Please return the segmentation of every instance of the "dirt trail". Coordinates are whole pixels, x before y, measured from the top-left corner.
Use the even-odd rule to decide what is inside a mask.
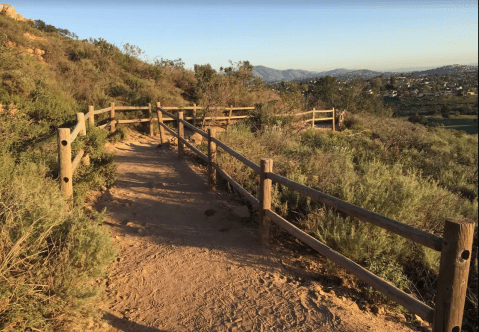
[[[178,161],[176,151],[157,149],[158,140],[133,134],[130,138],[114,147],[118,164],[118,181],[98,201],[96,208],[100,210],[107,207],[109,216],[107,220],[120,251],[117,261],[110,268],[110,275],[107,282],[107,292],[115,300],[104,317],[110,326],[110,331],[350,331],[412,331],[409,326],[390,316],[377,316],[367,311],[362,311],[355,302],[337,295],[326,285],[320,283],[313,273],[299,274],[287,267],[294,254],[277,245],[265,250],[258,244],[256,223],[252,222],[246,206],[241,206],[237,198],[225,192],[208,190],[204,170],[189,157]]]

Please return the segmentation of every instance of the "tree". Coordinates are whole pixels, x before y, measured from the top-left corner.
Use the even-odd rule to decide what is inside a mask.
[[[383,84],[381,78],[377,77],[372,83],[372,89],[374,93],[379,94],[380,92],[383,88]]]
[[[228,76],[235,78],[241,82],[244,86],[254,78],[253,70],[253,66],[247,61],[240,61],[235,63],[229,59],[230,67],[225,68],[221,67],[220,70]]]
[[[339,102],[340,98],[340,93],[339,86],[337,78],[328,75],[324,77],[319,78],[309,91],[309,93],[312,97],[311,102],[314,103],[320,100],[325,102],[327,107],[338,107]]]
[[[211,114],[219,115],[219,107],[225,107],[229,96],[230,87],[228,78],[220,75],[212,68],[210,64],[200,65],[195,64],[194,67],[195,73],[195,77],[197,81],[197,88],[199,100],[199,104],[204,107],[204,112],[202,124],[203,129],[205,125],[205,118]]]

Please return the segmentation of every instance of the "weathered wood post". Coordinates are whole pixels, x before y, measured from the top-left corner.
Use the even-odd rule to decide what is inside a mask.
[[[232,115],[233,107],[234,106],[230,105],[229,114],[227,122],[227,129],[228,129],[231,123],[231,119]]]
[[[84,113],[77,113],[76,115],[78,124],[82,127],[80,127],[79,135],[82,136],[86,136],[86,128],[85,117]],[[90,165],[90,158],[89,154],[85,153],[82,159],[82,163],[85,165]]]
[[[110,116],[110,133],[114,133],[116,129],[115,112],[115,103],[111,103]]]
[[[196,126],[196,121],[197,111],[197,107],[196,102],[193,106],[193,126]]]
[[[343,128],[344,124],[345,115],[345,111],[343,110],[344,111],[340,112],[339,119],[339,130],[341,130]]]
[[[259,208],[259,217],[258,222],[259,224],[258,233],[261,245],[267,247],[270,243],[270,234],[271,220],[265,214],[265,210],[271,209],[272,187],[272,181],[266,178],[266,173],[273,171],[273,159],[261,159],[260,168],[260,185]]]
[[[88,121],[89,119],[89,124],[92,126],[94,126],[94,106],[89,106],[88,108],[88,112],[90,115]]]
[[[183,120],[183,111],[179,111],[177,116],[178,132],[178,158],[182,158],[184,153],[184,145],[182,140],[184,139],[184,124],[179,120]]]
[[[163,114],[160,109],[161,107],[161,103],[159,102],[157,102],[157,112],[159,128],[160,136],[160,143],[163,144],[166,142],[165,131],[164,133],[163,122]]]
[[[66,199],[70,199],[73,197],[72,176],[72,161],[70,135],[70,128],[58,128],[57,132],[58,134],[58,142],[57,140],[58,148],[59,172],[59,177],[62,196]]]
[[[463,314],[467,289],[467,284],[470,265],[474,231],[474,222],[467,220],[451,219],[447,219],[445,223],[438,281],[436,297],[436,304],[434,313],[433,332],[460,332],[462,324]]]
[[[333,118],[332,127],[334,133],[336,131],[335,126],[335,113],[336,115],[335,110],[335,109],[333,106],[332,115]]]
[[[149,133],[150,137],[153,137],[154,135],[153,127],[153,123],[152,110],[151,103],[148,103],[149,122]]]
[[[312,118],[312,122],[311,127],[314,128],[315,126],[315,108],[313,108]]]
[[[216,170],[214,166],[215,166],[216,160],[216,144],[211,139],[215,137],[216,133],[216,132],[215,128],[209,128],[208,131],[208,186],[212,189],[214,189],[216,185]]]

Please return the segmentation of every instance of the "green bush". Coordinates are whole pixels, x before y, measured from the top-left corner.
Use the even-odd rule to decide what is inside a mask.
[[[105,276],[105,267],[114,259],[115,254],[108,230],[101,225],[104,219],[104,214],[86,215],[80,207],[70,210],[66,202],[61,198],[57,183],[45,177],[47,168],[30,163],[17,165],[9,155],[2,154],[0,166],[0,230],[0,329],[11,331],[40,330],[47,331],[69,331],[84,324],[86,317],[97,316],[101,313],[92,309],[91,304],[99,295],[100,287],[90,281]]]
[[[349,127],[342,132],[320,131],[309,129],[299,132],[275,123],[258,127],[258,120],[233,126],[219,137],[226,144],[256,163],[262,158],[274,158],[274,172],[305,185],[402,222],[441,236],[446,217],[464,217],[477,221],[477,179],[473,176],[477,169],[477,135],[458,137],[452,132],[441,129],[431,129],[400,120],[363,114],[359,115],[349,115]],[[275,210],[336,250],[383,277],[403,289],[411,290],[418,280],[416,274],[408,267],[415,266],[429,273],[424,273],[428,279],[424,284],[431,285],[437,273],[439,258],[438,253],[421,246],[415,246],[410,241],[372,225],[338,213],[288,188],[276,185],[273,191],[273,206]],[[255,173],[221,151],[218,155],[218,163],[241,184],[254,195],[258,195],[258,179]],[[376,299],[378,294],[365,289],[366,293]],[[384,260],[389,260],[389,264],[383,265]]]

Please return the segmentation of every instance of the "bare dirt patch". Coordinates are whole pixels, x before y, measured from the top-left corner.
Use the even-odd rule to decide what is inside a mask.
[[[257,225],[236,197],[223,191],[208,190],[204,168],[188,157],[178,160],[176,151],[157,148],[159,140],[138,135],[114,146],[118,168],[118,182],[102,195],[95,207],[99,210],[107,207],[109,215],[107,221],[111,228],[112,235],[120,250],[117,260],[110,268],[110,274],[106,282],[106,290],[113,303],[103,317],[109,324],[109,331],[352,331],[412,331],[409,326],[390,315],[378,315],[362,310],[349,298],[336,295],[331,283],[317,273],[319,260],[306,260],[278,243],[267,249],[260,247],[257,235]]]

